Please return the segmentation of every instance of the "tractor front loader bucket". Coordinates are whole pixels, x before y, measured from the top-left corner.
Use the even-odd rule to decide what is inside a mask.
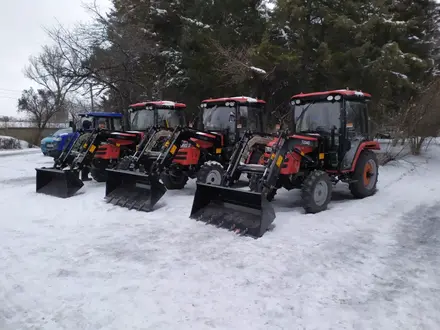
[[[230,229],[243,235],[248,235],[257,238],[263,236],[266,231],[275,219],[275,211],[264,195],[254,192],[244,191],[222,186],[201,183],[197,183],[197,187],[190,216],[190,218]]]
[[[154,206],[161,198],[167,190],[166,188],[159,180],[156,176],[151,176],[143,173],[126,170],[107,169],[107,175],[105,199],[108,203],[128,208],[147,212],[152,211]]]
[[[36,183],[36,192],[62,198],[67,198],[73,196],[77,191],[83,187],[84,183],[80,180],[79,176],[79,172],[70,170],[65,171],[63,170],[52,168],[37,168]]]

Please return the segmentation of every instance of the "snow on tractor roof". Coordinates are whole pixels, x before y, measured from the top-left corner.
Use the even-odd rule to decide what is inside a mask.
[[[338,89],[340,90],[335,90],[320,92],[307,93],[303,93],[297,94],[291,97],[291,99],[306,98],[310,98],[337,94],[348,97],[353,96],[367,98],[371,98],[370,94],[359,91],[343,89]]]
[[[132,108],[143,108],[147,106],[164,107],[183,108],[181,109],[186,108],[186,104],[182,103],[179,103],[171,101],[144,101],[146,102],[142,102],[130,105],[129,107]]]
[[[202,103],[213,103],[230,102],[249,103],[251,103],[266,104],[267,103],[263,100],[245,96],[237,96],[233,97],[229,97],[212,99],[213,98],[207,99],[202,101]]]

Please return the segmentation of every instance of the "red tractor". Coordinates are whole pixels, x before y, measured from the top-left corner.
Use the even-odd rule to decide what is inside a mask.
[[[121,158],[134,154],[136,150],[136,145],[130,137],[134,133],[141,133],[147,131],[150,127],[157,126],[162,126],[170,128],[185,124],[184,114],[183,112],[186,108],[186,104],[169,101],[148,101],[130,105],[128,110],[130,126],[131,131],[128,131],[124,134],[119,132],[115,138],[110,138],[105,142],[100,145],[92,161],[91,174],[94,179],[99,182],[105,182],[107,178],[106,168],[114,168],[118,163]],[[104,124],[112,130],[120,130],[120,127],[112,127],[109,125],[115,125],[110,121]],[[160,141],[164,142],[164,138]],[[161,143],[158,140],[158,145]]]
[[[247,130],[253,130],[256,135],[252,147],[247,150],[248,154],[247,161],[257,161],[263,154],[266,143],[270,141],[272,137],[264,139],[263,126],[263,119],[264,101],[246,97],[230,97],[232,98],[210,99],[202,102],[201,107],[203,112],[201,126],[202,130],[189,127],[178,127],[171,132],[161,151],[152,150],[155,133],[148,138],[144,138],[140,145],[139,151],[119,164],[117,169],[109,169],[106,185],[106,200],[110,203],[117,205],[144,211],[151,211],[153,207],[168,189],[182,189],[185,185],[189,178],[197,178],[198,182],[208,182],[212,184],[220,184],[222,176],[232,154],[235,145]],[[241,174],[236,172],[235,181]]]
[[[200,130],[183,128],[178,132],[180,136],[176,138],[176,145],[180,145],[170,165],[164,169],[161,178],[167,189],[182,189],[189,178],[197,178],[197,182],[220,184],[221,178],[224,172],[224,167],[229,161],[235,145],[246,130],[251,130],[264,136],[263,114],[266,102],[262,100],[242,96],[224,98],[208,99],[201,101],[202,116],[198,126]],[[264,146],[271,139],[267,139],[262,143],[254,143],[250,149],[247,161],[256,163],[264,152]],[[237,172],[236,180],[241,175]]]
[[[269,203],[274,197],[277,189],[283,187],[288,190],[293,189],[301,189],[302,203],[306,213],[315,213],[325,210],[331,199],[333,185],[340,181],[347,183],[352,194],[359,199],[375,194],[378,175],[378,163],[376,155],[373,150],[380,150],[379,143],[371,139],[369,132],[369,121],[367,105],[371,97],[368,93],[348,90],[335,90],[331,91],[295,95],[291,98],[292,114],[291,133],[279,131],[279,136],[267,145],[264,158],[259,165],[241,164],[239,160],[241,151],[245,148],[247,141],[246,135],[237,145],[236,156],[232,158],[228,169],[223,177],[220,186],[198,183],[190,217],[236,229],[255,237],[261,237],[275,218],[275,212]],[[236,171],[251,174],[250,186],[251,192],[242,191],[230,188]]]

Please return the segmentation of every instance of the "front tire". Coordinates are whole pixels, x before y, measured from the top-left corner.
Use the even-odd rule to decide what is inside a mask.
[[[90,171],[91,176],[95,181],[100,182],[106,182],[107,180],[107,171],[104,169],[103,169],[92,167]]]
[[[332,183],[327,173],[320,170],[316,170],[311,172],[308,177],[304,180],[301,194],[303,207],[307,213],[317,213],[326,210],[331,199],[332,193]]]
[[[222,164],[214,163],[212,164],[206,163],[202,165],[197,174],[197,183],[203,183],[216,185],[220,185],[221,183],[224,172],[224,168],[220,165]]]
[[[250,191],[255,192],[262,192],[262,188],[261,185],[260,180],[262,176],[257,174],[253,174],[250,179],[249,181],[249,185]],[[273,201],[277,191],[277,189],[271,189],[267,194],[266,198],[269,202]]]
[[[378,162],[376,154],[370,150],[365,150],[361,152],[361,153],[356,164],[355,170],[351,178],[353,182],[349,184],[349,188],[353,196],[360,199],[373,195],[376,191],[376,187],[378,179]]]
[[[165,171],[161,173],[160,178],[168,190],[179,190],[184,188],[188,180],[188,176],[183,173],[180,173],[168,171]]]

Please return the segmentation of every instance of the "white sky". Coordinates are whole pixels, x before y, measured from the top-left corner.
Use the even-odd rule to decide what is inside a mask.
[[[44,32],[43,27],[50,27],[56,25],[57,21],[66,26],[72,26],[79,21],[86,21],[90,19],[90,14],[82,7],[82,3],[91,3],[92,0],[7,0],[2,2],[0,13],[0,116],[18,116],[16,109],[18,99],[22,90],[31,87],[39,87],[23,76],[23,69],[28,63],[29,56],[38,54],[42,46],[51,42]],[[110,0],[95,0],[101,11],[107,11],[111,6]]]

